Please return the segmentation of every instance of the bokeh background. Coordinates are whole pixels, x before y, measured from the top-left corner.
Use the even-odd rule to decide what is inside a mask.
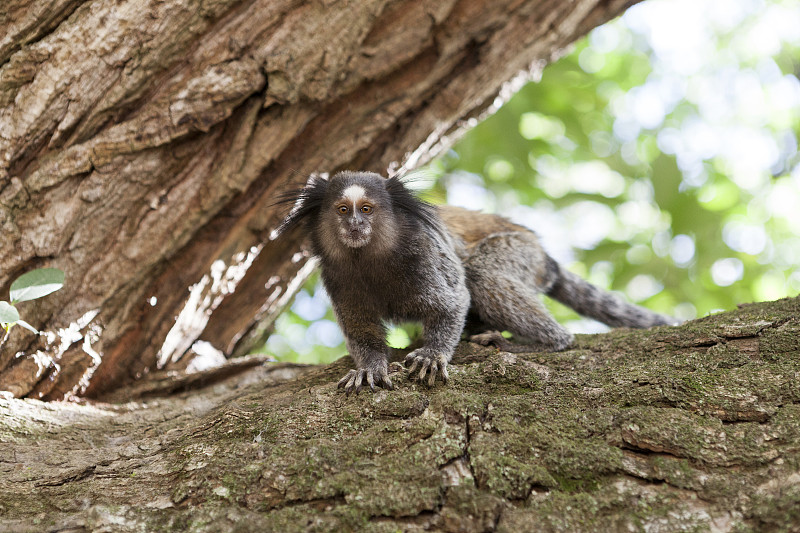
[[[527,84],[490,118],[477,125],[449,152],[425,168],[422,194],[426,199],[504,215],[537,231],[550,255],[590,281],[649,308],[687,320],[731,308],[742,302],[771,300],[800,293],[800,80],[800,2],[789,0],[648,0],[629,9],[622,17],[594,30],[559,60],[546,66],[540,81]],[[293,305],[276,322],[275,332],[262,349],[283,361],[326,363],[347,353],[318,275],[313,277],[298,294]],[[573,332],[598,332],[608,329],[548,300],[552,313]],[[402,348],[419,328],[410,325],[391,330],[389,343]]]

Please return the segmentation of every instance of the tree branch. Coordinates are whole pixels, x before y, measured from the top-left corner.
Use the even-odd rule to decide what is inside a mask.
[[[450,372],[450,385],[430,388],[394,374],[395,390],[345,397],[334,384],[350,363],[347,358],[324,368],[260,367],[199,391],[123,405],[43,403],[32,400],[0,400],[0,528],[12,531],[37,529],[243,531],[353,530],[546,531],[707,528],[770,530],[791,530],[798,522],[800,505],[800,391],[796,377],[800,371],[800,298],[747,306],[680,326],[579,336],[574,346],[565,352],[511,354],[463,342]]]

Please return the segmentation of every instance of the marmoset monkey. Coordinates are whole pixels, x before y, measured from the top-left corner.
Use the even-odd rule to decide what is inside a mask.
[[[312,252],[319,258],[322,278],[355,366],[337,384],[348,392],[358,392],[366,382],[373,391],[376,385],[393,388],[388,374],[387,321],[420,321],[424,329],[424,344],[406,357],[412,375],[419,366],[418,378],[432,386],[438,373],[446,383],[448,377],[447,366],[468,320],[484,330],[508,330],[518,339],[552,350],[563,350],[571,344],[573,336],[552,318],[537,296],[542,292],[583,314],[611,326],[646,327],[675,323],[669,318],[631,304],[592,285],[563,268],[542,250],[535,233],[502,217],[448,206],[435,207],[417,198],[398,178],[387,178],[368,172],[339,172],[329,179],[314,178],[302,189],[285,194],[281,201],[295,205],[281,227],[282,232],[300,223],[310,237]]]

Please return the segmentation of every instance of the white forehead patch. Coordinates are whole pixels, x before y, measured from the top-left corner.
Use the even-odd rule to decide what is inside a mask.
[[[342,193],[342,197],[347,199],[355,204],[367,194],[364,188],[358,185],[351,185],[346,188]]]

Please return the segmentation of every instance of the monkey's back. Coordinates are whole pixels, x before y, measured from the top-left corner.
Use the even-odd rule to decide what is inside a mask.
[[[451,234],[463,243],[457,251],[460,255],[465,268],[468,287],[474,300],[479,292],[485,292],[491,295],[514,292],[511,285],[501,286],[512,277],[520,287],[527,286],[538,292],[545,292],[551,287],[557,276],[557,264],[547,256],[535,232],[500,215],[487,214],[452,206],[439,206],[438,210],[440,217]],[[497,296],[488,296],[489,301]]]
[[[442,205],[437,207],[438,214],[451,234],[461,239],[468,248],[492,235],[500,233],[512,233],[519,232],[535,236],[532,231],[501,216],[492,214],[487,214],[453,206]]]

